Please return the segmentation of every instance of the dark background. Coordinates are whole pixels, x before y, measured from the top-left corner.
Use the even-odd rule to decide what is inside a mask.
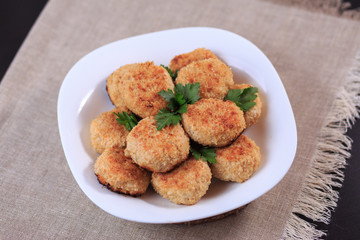
[[[315,223],[319,228],[328,232],[326,240],[341,240],[360,239],[360,147],[360,121],[358,118],[356,123],[347,133],[350,138],[353,139],[353,147],[351,152],[352,156],[348,161],[348,165],[345,170],[345,180],[341,189],[338,189],[340,194],[340,198],[338,202],[338,206],[332,214],[331,224],[327,225],[320,223]],[[0,31],[1,35],[0,40],[0,79],[2,79],[25,38],[48,0],[2,0],[0,3]],[[353,7],[360,11],[360,0],[347,1],[348,2],[353,2]]]

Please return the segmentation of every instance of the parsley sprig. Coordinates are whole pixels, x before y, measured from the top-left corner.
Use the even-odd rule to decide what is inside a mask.
[[[166,126],[173,124],[173,125],[177,125],[181,120],[180,113],[187,113],[187,105],[195,103],[199,99],[200,83],[196,82],[196,83],[187,84],[183,85],[182,84],[178,84],[174,87],[174,91],[170,89],[166,90],[168,91],[163,90],[157,93],[161,96],[168,102],[167,109],[165,108],[161,109],[157,114],[155,118],[157,122],[157,130],[160,130]]]
[[[166,126],[173,124],[173,125],[177,125],[177,123],[181,121],[181,116],[178,114],[172,112],[164,108],[162,109],[161,109],[155,117],[156,121],[157,121],[156,126],[157,126],[157,130],[160,130]]]
[[[256,92],[257,94],[258,90],[256,87],[247,87],[249,88],[241,89],[230,89],[224,99],[229,100],[233,102],[243,111],[247,111],[251,108],[257,104],[253,101],[257,98]]]
[[[175,80],[177,76],[178,72],[178,70],[174,71],[176,72],[172,72],[172,70],[168,67],[161,64],[160,66],[166,69],[169,74],[173,80]]]
[[[138,124],[138,121],[135,114],[133,113],[132,112],[130,116],[127,112],[123,111],[122,113],[118,112],[119,113],[113,112],[117,117],[116,120],[119,124],[124,125],[125,125],[125,128],[130,131],[131,130]]]
[[[211,163],[216,163],[216,154],[215,149],[207,146],[203,146],[197,143],[193,142],[191,142],[190,150],[192,154],[197,160],[201,158],[203,161],[207,161]]]

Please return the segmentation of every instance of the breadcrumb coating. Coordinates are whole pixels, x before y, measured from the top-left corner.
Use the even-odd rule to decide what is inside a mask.
[[[151,181],[153,187],[162,197],[171,201],[177,204],[192,205],[196,203],[204,196],[208,189],[211,182],[211,171],[207,163],[200,159],[198,161],[193,157],[187,160],[178,167],[170,172],[164,173],[153,173]]]
[[[205,48],[198,48],[191,52],[186,53],[175,56],[171,61],[169,65],[169,68],[174,72],[177,70],[179,70],[189,64],[195,61],[197,61],[212,58],[217,58],[215,54],[210,50]]]
[[[119,107],[113,109],[110,111],[100,114],[97,118],[93,119],[90,125],[91,144],[96,152],[101,153],[107,148],[112,146],[125,147],[126,143],[126,138],[129,132],[124,125],[120,125],[116,120],[117,117],[113,114],[118,112],[122,113],[124,111],[130,113],[127,108],[123,107]]]
[[[243,113],[236,104],[230,101],[225,101],[217,99],[201,99],[194,104],[188,105],[188,109],[187,113],[182,114],[182,123],[185,130],[187,132],[191,139],[203,145],[218,147],[224,146],[229,144],[241,134],[245,127],[245,122]]]
[[[148,117],[141,120],[136,127],[134,127],[127,137],[127,146],[125,152],[126,156],[130,156],[137,164],[144,168],[154,172],[165,172],[169,171],[179,164],[187,159],[190,148],[189,139],[185,132],[180,124],[168,126],[159,131],[157,130],[155,117]]]
[[[195,61],[184,67],[179,71],[176,80],[175,79],[176,84],[180,83],[184,85],[188,83],[200,82],[200,92],[199,94],[200,98],[214,98],[223,99],[226,95],[228,91],[230,86],[234,84],[233,78],[233,74],[230,68],[224,63],[218,59],[204,59],[206,60]]]
[[[106,85],[106,89],[109,97],[112,103],[117,107],[126,107],[123,97],[120,93],[119,87],[119,83],[121,79],[127,71],[133,67],[133,64],[127,64],[117,69],[107,78]]]
[[[153,62],[147,62],[143,63],[136,63],[131,65],[124,74],[122,78],[119,79],[119,86],[118,84],[119,93],[122,97],[127,108],[128,108],[137,115],[143,118],[150,116],[155,116],[158,112],[158,111],[167,106],[167,102],[158,94],[159,91],[164,90],[173,89],[174,85],[172,79],[167,71],[163,67],[155,65]]]
[[[94,170],[100,183],[106,186],[111,190],[115,192],[120,192],[126,194],[135,196],[140,195],[145,193],[147,189],[150,182],[151,173],[145,170],[134,164],[132,160],[124,155],[124,148],[119,148],[114,146],[106,149],[97,159],[94,166]]]
[[[255,142],[243,134],[237,139],[237,140],[228,147],[220,148],[216,150],[216,159],[217,163],[211,164],[211,168],[213,176],[224,181],[233,181],[241,183],[249,179],[258,168],[261,160],[260,148],[256,144]]]

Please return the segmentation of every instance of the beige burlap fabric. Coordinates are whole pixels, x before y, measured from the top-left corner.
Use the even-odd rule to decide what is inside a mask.
[[[359,22],[276,4],[269,1],[215,1],[184,0],[180,1],[138,1],[52,0],[47,5],[14,60],[0,85],[0,210],[0,239],[279,239],[283,236],[313,237],[320,234],[293,216],[292,211],[314,214],[324,218],[324,214],[312,210],[327,204],[316,197],[310,198],[306,190],[312,180],[317,184],[317,178],[313,163],[319,156],[319,139],[330,114],[333,110],[351,112],[344,117],[354,117],[355,102],[343,102],[359,89],[348,83],[348,74],[359,50],[360,31]],[[57,102],[58,92],[64,77],[75,62],[85,54],[106,43],[143,33],[186,26],[207,26],[225,29],[243,36],[257,45],[271,60],[283,81],[293,107],[298,129],[298,150],[293,164],[287,175],[274,189],[250,204],[238,213],[217,221],[190,226],[184,225],[158,225],[134,223],[111,216],[94,205],[81,191],[70,172],[61,146],[57,124]],[[331,114],[337,120],[343,116]],[[343,106],[334,100],[338,97]],[[335,203],[329,202],[330,207]]]

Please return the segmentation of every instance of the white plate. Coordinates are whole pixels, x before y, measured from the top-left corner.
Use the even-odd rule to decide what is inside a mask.
[[[297,135],[295,121],[289,100],[278,74],[269,60],[256,46],[239,35],[223,30],[211,28],[194,27],[169,30],[137,36],[114,42],[101,47],[88,54],[77,62],[65,77],[59,93],[58,102],[58,122],[61,140],[67,161],[74,177],[83,192],[99,207],[112,215],[132,221],[148,223],[172,223],[196,220],[213,216],[238,208],[256,199],[276,185],[284,176],[290,167],[295,155],[297,144]],[[151,189],[144,195],[136,198],[114,193],[99,184],[93,170],[93,166],[98,154],[92,149],[90,142],[89,123],[98,115],[113,108],[105,89],[107,77],[117,68],[125,64],[153,60],[155,64],[161,64],[168,65],[171,59],[176,55],[194,50],[200,47],[204,47],[211,50],[231,67],[234,73],[236,82],[249,82],[258,87],[264,102],[263,114],[259,123],[245,130],[245,134],[254,140],[261,147],[262,162],[258,170],[249,180],[242,184],[217,181],[214,179],[206,195],[196,204],[192,206],[176,205],[162,198]]]

